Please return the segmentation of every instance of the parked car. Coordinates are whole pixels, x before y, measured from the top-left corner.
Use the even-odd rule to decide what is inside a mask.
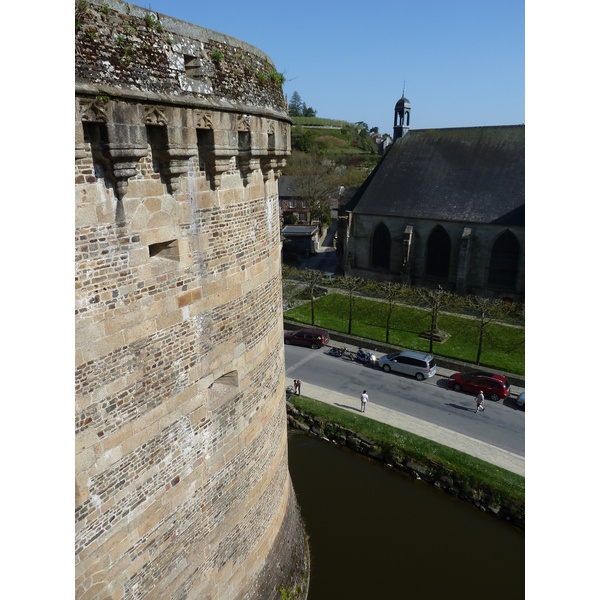
[[[328,344],[330,340],[329,332],[321,329],[314,329],[305,328],[295,331],[289,331],[284,333],[284,343],[308,347],[315,349],[319,348]]]
[[[521,407],[525,408],[525,391],[522,391],[517,398],[517,402],[516,400],[518,406]]]
[[[507,398],[510,393],[510,384],[506,377],[499,374],[471,372],[469,373],[456,373],[450,376],[448,380],[449,385],[455,390],[476,393],[483,390],[484,396],[488,397],[495,401]]]
[[[436,372],[436,362],[432,355],[420,352],[410,351],[402,351],[395,353],[389,354],[379,359],[378,364],[386,373],[392,371],[415,377],[420,381],[426,378],[432,377]]]

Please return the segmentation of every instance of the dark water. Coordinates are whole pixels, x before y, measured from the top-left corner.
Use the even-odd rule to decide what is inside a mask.
[[[291,432],[289,436],[289,467],[309,538],[311,558],[311,577],[308,600],[357,599],[455,599],[513,600],[525,597],[525,536],[522,531],[430,485],[343,448],[303,434]]]

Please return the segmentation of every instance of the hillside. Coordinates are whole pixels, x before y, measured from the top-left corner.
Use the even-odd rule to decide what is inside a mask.
[[[349,187],[358,187],[366,178],[382,156],[378,151],[378,146],[365,127],[341,120],[305,116],[291,117],[293,123],[292,130],[292,155],[297,152],[310,153],[315,153],[334,167],[338,167],[342,174],[343,184]],[[294,163],[293,155],[289,165]],[[288,174],[284,168],[284,174]]]

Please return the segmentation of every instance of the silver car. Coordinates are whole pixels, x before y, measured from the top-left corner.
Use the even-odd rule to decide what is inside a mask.
[[[421,381],[427,378],[434,376],[436,372],[436,365],[435,360],[431,354],[413,351],[403,351],[395,353],[389,354],[379,359],[378,364],[386,373],[392,371],[415,377],[417,380]]]

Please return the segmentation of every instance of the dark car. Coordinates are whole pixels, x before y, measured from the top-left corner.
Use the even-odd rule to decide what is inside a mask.
[[[495,401],[501,398],[506,399],[510,393],[510,384],[506,377],[502,375],[487,373],[469,372],[471,373],[456,373],[450,376],[448,380],[450,387],[457,391],[462,390],[466,392],[477,393],[481,390],[485,396],[490,398]]]
[[[328,344],[330,340],[329,333],[327,330],[302,328],[296,331],[289,331],[284,333],[284,343],[287,344],[298,345],[308,347],[315,349],[319,348]]]

